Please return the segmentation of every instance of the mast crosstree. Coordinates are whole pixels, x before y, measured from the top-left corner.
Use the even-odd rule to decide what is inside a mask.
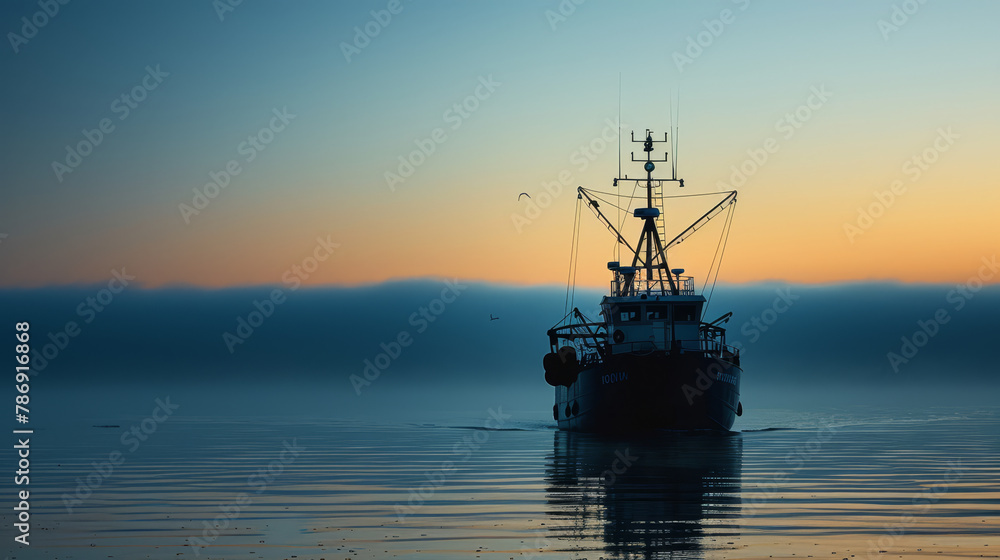
[[[654,285],[658,287],[657,292],[664,295],[679,295],[679,288],[669,271],[665,249],[660,233],[657,221],[661,218],[661,211],[654,202],[654,188],[661,188],[659,196],[662,197],[662,183],[675,180],[683,187],[683,180],[654,178],[653,172],[656,168],[656,163],[664,163],[668,161],[669,153],[664,151],[662,160],[654,157],[654,145],[669,142],[666,132],[663,140],[653,140],[651,130],[647,129],[645,139],[636,140],[633,132],[630,140],[635,143],[642,143],[645,159],[636,159],[635,152],[631,153],[632,162],[643,162],[647,176],[645,180],[646,198],[646,207],[634,209],[633,215],[644,220],[643,228],[637,245],[633,248],[623,237],[616,227],[600,212],[598,203],[581,187],[578,189],[608,228],[617,236],[619,242],[627,247],[633,253],[631,266],[622,266],[616,261],[610,262],[607,267],[616,274],[616,296],[632,295],[636,288],[635,284],[636,276],[643,270],[646,281],[646,292],[652,291]],[[620,181],[628,181],[628,177],[618,177],[613,180],[616,188]]]
[[[665,237],[665,220],[662,210],[666,196],[663,192],[664,183],[675,182],[684,188],[684,180],[676,178],[676,166],[672,167],[673,176],[669,179],[653,177],[656,163],[666,163],[669,159],[669,152],[664,152],[662,159],[655,159],[653,153],[655,144],[671,142],[665,132],[663,140],[653,140],[651,131],[647,129],[645,139],[636,140],[632,132],[632,142],[643,144],[645,159],[635,157],[635,152],[631,152],[631,161],[643,163],[647,176],[644,180],[630,179],[626,176],[614,178],[613,183],[616,189],[621,181],[645,182],[646,196],[646,207],[633,209],[633,216],[644,220],[644,224],[636,247],[629,244],[617,227],[601,212],[599,204],[587,189],[578,187],[579,198],[585,199],[598,218],[616,237],[619,245],[623,245],[633,254],[630,266],[623,266],[617,261],[608,262],[608,267],[615,275],[612,290],[615,297],[636,295],[640,292],[661,295],[681,295],[689,289],[681,285],[683,269],[671,270],[667,260],[667,250],[681,243],[728,207],[736,203],[737,191],[732,191],[707,194],[726,194],[724,198],[684,230],[668,242]]]

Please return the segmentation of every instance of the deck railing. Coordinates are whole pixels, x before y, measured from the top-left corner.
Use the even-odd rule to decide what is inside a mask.
[[[701,338],[703,339],[680,340],[676,341],[680,346],[682,352],[701,352],[722,357],[731,357],[739,355],[739,348],[714,340]],[[608,344],[613,354],[630,353],[646,353],[661,350],[669,350],[670,342],[662,343],[651,341],[635,341],[637,342],[611,343]]]
[[[644,269],[639,269],[629,285],[625,285],[623,273],[616,272],[610,286],[611,294],[626,294],[630,295],[641,294],[653,295],[662,294],[667,295],[671,294],[669,281],[665,278],[643,278]],[[690,276],[673,276],[674,282],[678,289],[678,295],[695,295],[694,279]],[[623,293],[622,288],[627,288]]]

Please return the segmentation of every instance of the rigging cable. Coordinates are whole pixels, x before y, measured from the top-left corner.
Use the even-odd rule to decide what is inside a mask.
[[[581,206],[582,202],[582,198],[578,196],[575,211],[570,253],[569,267],[567,279],[567,290],[564,311],[568,314],[569,304],[570,300],[571,282],[575,282],[574,265],[576,254],[579,227],[582,210]],[[574,295],[575,297],[575,288]]]
[[[729,194],[733,191],[714,191],[716,192],[697,193],[678,195],[663,195],[663,198],[681,198],[692,197],[707,196],[723,194]],[[616,193],[594,190],[587,187],[586,192],[593,194],[600,194],[610,196],[622,196]],[[634,189],[633,191],[633,196],[628,197],[631,198],[645,199],[645,195],[634,196]]]
[[[573,259],[574,263],[572,273],[572,290],[570,298],[570,307],[575,308],[575,292],[576,274],[578,267],[579,257],[578,259],[579,247],[579,240],[580,228],[578,223],[576,230],[575,249]],[[581,222],[582,220],[582,211],[581,209],[580,214]]]
[[[735,208],[735,202],[730,208],[730,210],[725,227],[724,228],[725,233],[724,240],[722,244],[722,250],[719,257],[719,264],[715,274],[715,278],[713,281],[713,285],[705,305],[705,311],[708,308],[716,285],[719,272],[721,268],[722,261],[730,232]]]
[[[596,195],[599,194],[603,194],[613,196],[613,194],[600,191],[594,191],[589,189],[585,189],[593,198],[602,202],[619,210],[628,212],[628,210],[610,202],[610,200]],[[702,196],[708,195],[731,194],[731,191],[720,191],[722,192],[692,194],[686,195],[677,195],[665,196],[662,198],[678,198]],[[634,197],[641,200],[644,197]]]
[[[610,206],[614,207],[619,210],[619,216],[621,211],[627,211],[627,210],[619,206],[614,203],[611,203],[609,199],[597,196],[592,196],[592,198]]]
[[[713,255],[713,259],[707,272],[701,292],[704,293],[714,270],[717,258],[723,242],[723,236],[726,230],[726,225],[729,221],[730,216],[727,214],[722,232],[718,241],[716,250]],[[729,209],[730,214],[732,211],[732,204]]]
[[[618,225],[618,231],[621,232],[624,224],[625,219],[628,217],[628,212],[631,207],[631,201],[635,199],[635,192],[639,185],[640,181],[636,180],[632,193],[629,198],[629,206],[625,210],[625,215],[621,219]],[[592,190],[587,192],[593,192]]]

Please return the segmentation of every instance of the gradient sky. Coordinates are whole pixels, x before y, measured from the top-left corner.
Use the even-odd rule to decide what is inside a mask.
[[[396,278],[442,276],[520,284],[565,283],[576,184],[608,191],[618,164],[613,144],[584,168],[573,155],[596,138],[618,113],[618,77],[622,76],[622,121],[626,129],[666,131],[671,91],[680,93],[680,172],[688,193],[713,191],[771,137],[779,148],[743,184],[720,280],[822,283],[859,280],[966,281],[997,248],[1000,100],[1000,4],[986,1],[926,2],[894,31],[878,24],[893,17],[894,1],[780,2],[584,2],[562,20],[552,19],[561,2],[410,2],[384,25],[371,22],[390,2],[244,2],[221,16],[207,1],[68,3],[47,19],[36,1],[10,1],[1,5],[4,134],[0,136],[0,286],[33,286],[102,282],[123,266],[147,287],[177,284],[216,286],[281,283],[283,274],[314,252],[318,236],[340,245],[305,284],[356,284]],[[578,282],[606,286],[612,239],[586,214]],[[720,220],[671,254],[671,264],[702,275],[718,239]],[[187,224],[178,207],[235,158],[242,172]],[[404,183],[390,190],[384,175],[438,127],[446,137]],[[570,186],[519,233],[511,217],[528,209],[518,192],[539,193],[566,171]],[[58,180],[53,165],[106,118],[115,126],[78,166]],[[239,146],[283,108],[296,116],[248,163]],[[897,180],[907,189],[852,239],[844,229]],[[150,66],[168,74],[125,116],[115,100],[142,84]],[[498,85],[460,122],[449,110],[491,78]],[[705,209],[685,202],[668,212],[669,230],[679,230]],[[343,49],[366,25],[378,34],[347,60]],[[679,69],[676,58],[700,32],[706,46]],[[49,20],[24,42],[12,38],[32,18]],[[908,161],[929,149],[936,160],[917,175]],[[782,128],[780,121],[798,109],[810,117],[797,129]],[[804,111],[815,87],[831,94]],[[729,23],[711,23],[730,9]]]

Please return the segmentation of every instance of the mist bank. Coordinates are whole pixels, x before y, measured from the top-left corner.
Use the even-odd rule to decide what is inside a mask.
[[[439,389],[491,386],[530,391],[545,389],[540,360],[549,347],[545,332],[565,314],[566,291],[556,287],[521,287],[456,281],[412,280],[357,287],[299,288],[264,286],[218,289],[93,286],[0,290],[0,315],[12,333],[15,322],[30,322],[33,371],[45,384],[105,388],[137,383],[242,384],[265,383],[283,387],[306,387],[317,382],[347,396],[374,393],[396,387]],[[830,386],[920,384],[932,387],[960,382],[979,384],[995,382],[999,368],[992,358],[1000,300],[1000,286],[913,285],[874,283],[814,286],[770,283],[718,286],[705,316],[710,320],[732,310],[728,341],[743,348],[744,387],[778,384]],[[578,288],[574,302],[584,313],[596,318],[601,291]]]

